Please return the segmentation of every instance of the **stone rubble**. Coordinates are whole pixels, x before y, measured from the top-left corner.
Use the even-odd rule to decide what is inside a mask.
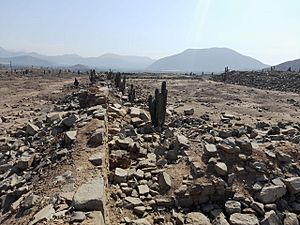
[[[47,223],[50,221],[69,221],[73,224],[83,221],[96,221],[92,224],[99,224],[104,225],[105,208],[106,202],[105,186],[106,180],[100,176],[90,179],[80,185],[76,188],[74,184],[75,180],[74,175],[71,171],[66,171],[61,175],[55,177],[54,184],[62,186],[59,193],[47,193],[51,196],[42,196],[41,193],[35,194],[39,191],[39,185],[46,182],[43,178],[54,168],[69,161],[74,153],[74,148],[80,135],[79,129],[85,126],[94,119],[104,122],[106,113],[105,109],[106,99],[103,94],[93,95],[89,91],[75,90],[70,94],[65,95],[62,99],[56,102],[54,111],[45,113],[39,118],[34,118],[27,122],[24,126],[16,130],[12,130],[4,136],[0,136],[0,209],[3,214],[17,215],[17,218],[21,219],[29,216],[28,224],[34,224]],[[104,129],[100,129],[89,135],[93,148],[97,147],[97,153],[90,156],[88,159],[91,164],[98,167],[105,165],[105,159],[104,148],[106,132]],[[103,113],[104,117],[100,117],[99,113]],[[89,216],[90,211],[94,212]],[[86,95],[81,95],[81,91]],[[81,98],[86,99],[83,102]],[[87,140],[87,146],[90,146]]]
[[[32,120],[18,130],[0,138],[0,199],[2,212],[19,213],[21,217],[32,213],[31,224],[35,224],[41,221],[60,219],[75,224],[84,221],[91,221],[95,224],[109,224],[109,219],[113,219],[115,224],[129,225],[134,224],[151,224],[186,225],[191,224],[236,225],[299,224],[300,206],[300,170],[298,146],[300,142],[300,127],[298,123],[284,123],[270,124],[266,121],[260,121],[253,125],[244,124],[238,116],[222,112],[218,122],[211,120],[207,114],[196,118],[194,109],[188,108],[181,113],[177,113],[172,105],[168,110],[166,124],[161,131],[151,126],[149,114],[143,101],[138,101],[134,104],[126,102],[120,93],[110,89],[113,98],[108,102],[107,95],[99,94],[109,90],[105,88],[97,91],[80,90],[66,96],[57,105],[54,111],[49,113],[42,119]],[[86,163],[92,166],[91,173],[99,170],[104,174],[90,177],[82,173],[84,182],[75,183],[74,171],[65,171],[55,178],[55,182],[60,188],[61,193],[54,197],[41,196],[34,192],[34,183],[45,182],[36,178],[39,174],[43,174],[52,164],[54,168],[61,163],[72,162],[70,155],[76,156],[74,145],[80,145],[81,150],[98,151],[86,155]],[[92,132],[85,132],[84,127],[93,124],[94,119],[98,121],[107,121],[106,126],[93,128]],[[80,165],[76,165],[76,173],[82,174]],[[85,134],[84,145],[82,139]]]
[[[298,181],[300,170],[299,162],[289,154],[275,149],[281,146],[293,145],[300,129],[297,124],[262,125],[260,121],[254,126],[243,124],[238,116],[221,113],[219,124],[211,122],[208,117],[194,118],[194,109],[185,109],[183,114],[169,113],[166,126],[161,132],[154,129],[149,129],[149,119],[144,121],[141,115],[144,110],[142,104],[138,103],[128,108],[126,104],[117,106],[112,103],[108,110],[109,128],[115,130],[109,133],[109,143],[112,172],[110,183],[110,208],[116,210],[131,210],[131,216],[124,217],[120,220],[120,224],[195,224],[236,225],[283,224],[285,210],[295,214],[299,203]],[[176,170],[177,165],[184,168],[185,174],[181,175],[180,169]],[[257,158],[258,153],[263,159]],[[200,138],[195,142],[195,137]],[[270,148],[270,144],[276,147]],[[294,131],[289,133],[288,129]]]

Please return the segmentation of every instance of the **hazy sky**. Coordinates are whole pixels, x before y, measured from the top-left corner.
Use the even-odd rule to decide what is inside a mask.
[[[84,56],[98,56],[104,53],[115,53],[125,55],[143,55],[157,58],[177,53],[189,48],[227,47],[256,58],[267,64],[275,64],[288,60],[300,58],[300,0],[295,0],[0,0],[0,46],[7,49],[33,51],[49,55],[69,53],[74,53]]]

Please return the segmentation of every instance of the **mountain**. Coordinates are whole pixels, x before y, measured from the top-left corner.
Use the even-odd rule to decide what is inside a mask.
[[[50,56],[40,54],[33,52],[29,53],[23,52],[15,52],[6,50],[0,47],[0,58],[2,58],[2,61],[12,61],[13,65],[19,65],[23,66],[27,63],[37,61],[33,64],[28,64],[28,66],[34,65],[35,66],[45,66],[66,67],[80,64],[87,67],[101,69],[127,70],[129,71],[144,70],[155,61],[149,57],[133,56],[123,56],[115,54],[105,54],[98,57],[82,57],[78,55],[74,54],[66,54],[62,55]],[[18,57],[16,59],[13,57]],[[21,56],[24,58],[20,58]],[[3,58],[7,58],[6,60]],[[22,59],[24,59],[23,63]],[[39,62],[36,60],[40,60]]]
[[[83,72],[91,70],[90,69],[90,67],[85,66],[81,64],[77,64],[69,67],[67,68],[71,70],[71,71],[75,71],[75,72],[79,70],[79,71]]]
[[[231,70],[256,70],[264,68],[268,66],[255,59],[241,54],[233,50],[226,48],[209,48],[207,49],[187,49],[181,53],[163,58],[158,60],[149,66],[147,69],[153,71],[163,71],[186,72],[222,72],[227,65]]]
[[[9,51],[0,47],[0,63],[6,63],[12,61],[12,65],[24,66],[63,67],[69,67],[75,65],[80,65],[80,67],[101,69],[106,70],[110,69],[124,71],[143,71],[147,70],[152,71],[163,71],[186,72],[222,72],[227,65],[232,70],[256,70],[268,67],[268,66],[251,57],[245,56],[237,52],[227,48],[192,49],[188,49],[181,53],[163,58],[156,61],[148,57],[134,56],[123,56],[109,53],[96,57],[84,57],[74,54],[68,54],[52,56],[44,55],[33,52]]]
[[[300,59],[295,59],[297,60],[289,61],[285,62],[280,64],[276,66],[275,67],[276,70],[283,71],[287,71],[290,67],[292,71],[300,71]]]
[[[10,51],[3,49],[5,48],[0,47],[0,58],[5,58],[18,56],[25,55],[25,54],[24,52]]]
[[[44,67],[49,67],[54,66],[53,64],[45,60],[37,58],[30,56],[14,56],[16,57],[0,58],[0,64],[9,64],[11,61],[13,66],[27,66]]]
[[[114,54],[105,54],[103,55],[98,57],[94,57],[86,58],[83,64],[86,65],[90,66],[95,65],[99,68],[110,69],[115,69],[136,70],[144,70],[150,65],[154,62],[154,60],[147,57],[133,56],[122,56]]]

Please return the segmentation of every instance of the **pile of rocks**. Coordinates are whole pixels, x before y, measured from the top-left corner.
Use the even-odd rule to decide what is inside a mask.
[[[225,73],[220,75],[216,75],[211,78],[212,80],[222,82],[247,86],[253,87],[261,89],[274,90],[281,91],[296,92],[298,93],[300,89],[300,74],[292,72],[284,72],[274,71],[272,72],[268,71],[262,72],[256,71],[248,72],[233,71]]]
[[[184,115],[170,114],[168,123],[160,134],[150,125],[146,110],[136,107],[126,107],[119,104],[111,104],[108,111],[109,120],[110,176],[110,185],[111,211],[117,210],[121,214],[128,215],[118,219],[117,224],[232,224],[236,225],[249,224],[298,224],[300,209],[300,157],[297,147],[299,140],[300,128],[298,124],[286,123],[270,124],[263,122],[259,122],[254,126],[243,124],[240,119],[224,113],[220,115],[221,120],[217,123],[210,120],[208,115],[204,115],[199,118],[193,117],[193,109],[184,110]],[[184,174],[178,173],[177,167],[184,168]]]
[[[107,96],[103,89],[99,89],[96,95],[88,90],[77,90],[70,95],[75,97],[66,103],[56,103],[55,108],[60,111],[55,111],[29,121],[25,126],[17,130],[10,130],[7,134],[0,137],[0,207],[2,214],[15,215],[19,218],[28,215],[34,215],[30,220],[30,224],[35,224],[41,221],[59,218],[70,220],[72,222],[81,222],[86,218],[86,214],[81,211],[94,211],[89,214],[92,221],[99,221],[104,224],[103,214],[105,216],[105,179],[100,176],[92,178],[84,183],[76,190],[74,177],[71,171],[67,171],[60,176],[55,177],[55,183],[64,185],[61,192],[54,197],[54,193],[49,193],[50,196],[46,196],[40,195],[40,183],[47,182],[48,176],[51,176],[51,170],[61,165],[72,163],[72,156],[74,153],[74,146],[77,142],[78,130],[93,121],[98,120],[104,124],[106,119],[106,100]],[[87,145],[93,148],[95,148],[105,143],[106,130],[105,127],[96,130],[90,134]],[[91,156],[89,160],[93,165],[101,167],[105,156],[100,152],[95,155]],[[81,102],[82,93],[84,93],[85,105],[82,104],[76,105],[76,99]],[[73,110],[69,110],[71,105]],[[38,209],[38,213],[34,214]]]

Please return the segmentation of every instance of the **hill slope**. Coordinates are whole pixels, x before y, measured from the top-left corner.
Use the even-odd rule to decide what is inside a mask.
[[[222,72],[227,65],[230,69],[241,70],[255,70],[262,69],[268,66],[255,59],[241,54],[237,52],[227,48],[210,48],[208,49],[189,49],[179,54],[163,58],[158,60],[148,67],[149,70],[156,71],[163,71],[198,72]]]
[[[297,60],[289,61],[285,62],[280,64],[276,66],[275,67],[276,70],[283,71],[287,71],[291,66],[292,71],[300,71],[300,59],[295,59]]]

